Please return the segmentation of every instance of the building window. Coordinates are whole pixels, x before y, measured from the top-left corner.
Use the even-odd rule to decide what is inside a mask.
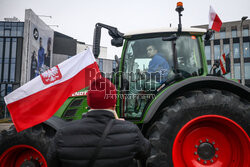
[[[2,38],[0,38],[0,83],[2,80],[2,69],[3,55],[3,47],[4,39]]]
[[[221,31],[220,34],[220,39],[225,39],[226,37],[226,32],[225,31]]]
[[[214,40],[214,36],[216,36],[214,34],[216,33],[212,33],[211,40]]]
[[[7,94],[11,93],[12,91],[12,84],[8,84],[7,87]]]
[[[249,45],[250,47],[249,42],[244,42],[243,45],[243,51],[244,57],[250,57],[249,52]]]
[[[235,79],[240,79],[240,64],[238,63],[236,64],[235,62],[234,67]]]
[[[11,64],[10,69],[10,81],[13,81],[14,83],[15,79],[15,74],[16,60],[17,43],[17,39],[15,38],[13,38],[12,41],[11,56],[11,60],[10,64],[11,62],[10,66]]]
[[[23,35],[24,23],[18,23],[17,28],[17,35],[18,37],[22,37]]]
[[[240,58],[239,49],[239,43],[235,43],[234,42],[233,47],[234,58]]]
[[[14,36],[14,38],[17,34],[17,23],[12,23],[11,32],[11,36]]]
[[[117,61],[113,60],[112,65],[112,69],[116,69],[116,62]]]
[[[10,43],[11,45],[10,40],[10,38],[6,38],[5,48],[4,61],[3,60],[4,64],[3,63],[4,67],[3,76],[3,81],[8,81],[9,70],[9,66],[10,52],[10,45],[11,47]]]
[[[211,65],[207,65],[208,69],[208,72],[209,74],[212,66]]]
[[[1,95],[2,97],[13,91],[14,87],[11,82],[18,82],[17,78],[16,77],[16,71],[21,71],[16,69],[16,63],[18,55],[17,50],[18,42],[17,38],[13,37],[12,38],[6,37],[2,37],[4,38],[0,38],[0,82],[8,82],[4,84],[1,84]],[[0,98],[0,102],[1,104],[1,100]],[[20,42],[19,45],[21,44]]]
[[[206,58],[207,60],[211,60],[210,47],[211,46],[205,46],[205,52]]]
[[[220,58],[220,45],[214,45],[214,59],[217,60]]]
[[[3,36],[4,34],[4,23],[3,22],[1,23],[0,21],[0,36]]]
[[[224,44],[224,52],[227,56],[228,53],[230,53],[230,49],[229,44]]]
[[[5,29],[4,32],[4,36],[10,36],[10,34],[11,30],[9,29]]]
[[[244,63],[245,67],[245,79],[250,79],[250,63]]]
[[[6,87],[5,89],[6,85],[7,84],[1,84],[1,95],[3,98],[6,94],[5,95]]]
[[[103,71],[103,59],[99,59],[99,65],[98,63],[99,67],[99,69],[102,73]]]
[[[234,29],[232,31],[232,38],[238,37],[237,36],[237,31],[238,30]]]
[[[243,37],[245,37],[249,36],[248,33],[249,32],[248,28],[243,28],[243,35],[242,33]]]
[[[13,37],[23,37],[23,35],[24,23],[22,22],[0,22],[0,36]]]

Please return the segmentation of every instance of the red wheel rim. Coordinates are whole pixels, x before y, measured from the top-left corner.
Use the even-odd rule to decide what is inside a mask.
[[[196,118],[190,121],[181,128],[175,139],[172,152],[173,164],[178,167],[201,167],[205,166],[214,167],[244,167],[249,166],[250,162],[249,156],[250,154],[250,139],[246,132],[235,122],[225,117],[216,115],[204,115]]]
[[[17,146],[13,146],[5,151],[0,157],[0,167],[20,167],[20,166],[28,163],[32,163],[40,167],[47,167],[47,163],[44,157],[38,150],[31,146],[27,145],[15,145]]]

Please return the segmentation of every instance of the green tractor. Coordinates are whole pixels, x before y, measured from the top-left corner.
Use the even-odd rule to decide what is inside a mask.
[[[114,27],[99,23],[96,24],[94,35],[93,53],[97,59],[100,49],[101,28],[106,28],[112,38],[112,45],[118,47],[123,46],[122,55],[117,69],[113,74],[112,81],[117,87],[117,115],[138,125],[144,135],[150,140],[152,147],[150,156],[146,162],[141,162],[141,166],[172,167],[204,167],[208,166],[221,167],[235,166],[240,167],[249,166],[250,162],[250,89],[234,81],[226,79],[220,75],[219,71],[213,70],[210,74],[207,69],[207,63],[204,51],[204,37],[208,41],[211,34],[202,29],[188,28],[181,28],[181,14],[183,7],[178,5],[176,10],[179,14],[179,23],[178,28],[172,28],[128,33],[122,34]],[[0,166],[20,167],[25,165],[36,166],[46,166],[46,154],[49,143],[59,127],[67,126],[67,122],[82,118],[82,115],[88,111],[86,100],[87,88],[72,95],[50,120],[16,134],[14,127],[0,133]],[[151,59],[147,54],[148,45],[154,45],[169,65],[166,77],[160,80],[148,78],[148,70]],[[160,77],[165,72],[160,69],[158,73]]]

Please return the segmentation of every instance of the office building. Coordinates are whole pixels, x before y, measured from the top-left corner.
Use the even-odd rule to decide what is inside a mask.
[[[250,87],[250,53],[249,55],[250,39],[249,31],[250,25],[250,21],[249,19],[242,22],[241,21],[225,22],[222,25],[220,32],[215,32],[211,40],[205,43],[205,52],[207,59],[208,64],[210,69],[213,64],[217,61],[219,61],[220,56],[224,53],[230,57],[231,73],[227,74],[226,78],[232,79],[236,79],[240,82],[244,84],[244,79],[246,86]],[[199,28],[208,28],[208,25],[201,25],[199,26],[192,26]],[[243,59],[241,59],[241,54],[242,56]],[[241,61],[242,63],[242,69],[241,66]]]

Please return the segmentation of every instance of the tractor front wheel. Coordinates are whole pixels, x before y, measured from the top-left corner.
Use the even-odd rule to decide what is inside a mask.
[[[175,166],[180,167],[204,167],[208,166],[219,167],[244,167],[249,166],[250,162],[249,156],[250,154],[250,129],[249,125],[250,121],[250,104],[245,100],[227,91],[220,91],[212,89],[205,89],[207,90],[193,91],[186,92],[184,95],[174,99],[172,104],[164,108],[160,117],[149,129],[147,134],[152,146],[151,156],[147,162],[148,166],[169,167]]]
[[[34,127],[30,128],[18,133],[17,132],[14,126],[7,130],[2,131],[0,134],[0,167],[47,167],[46,155],[50,141],[51,138],[46,135],[46,131],[42,128],[44,128],[41,124]]]

